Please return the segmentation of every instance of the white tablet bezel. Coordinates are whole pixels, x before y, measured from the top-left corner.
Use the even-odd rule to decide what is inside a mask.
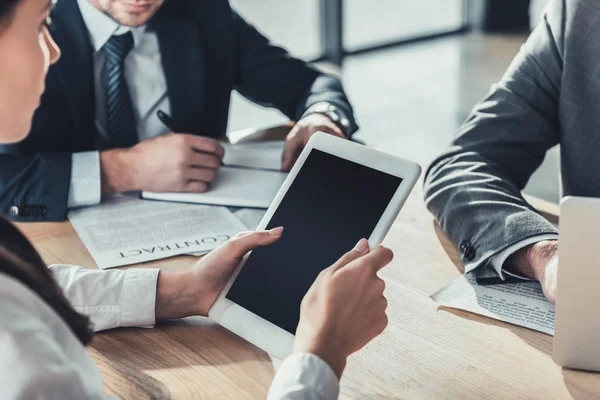
[[[320,132],[312,136],[269,208],[257,229],[261,230],[266,227],[295,179],[312,150],[316,149],[401,178],[402,182],[386,208],[374,230],[369,238],[369,244],[373,248],[379,245],[387,234],[420,175],[421,169],[419,165],[413,162],[396,157],[389,154]],[[283,329],[226,298],[226,296],[246,261],[247,256],[234,273],[210,310],[209,317],[224,327],[262,349],[275,358],[284,359],[292,353],[294,336]]]

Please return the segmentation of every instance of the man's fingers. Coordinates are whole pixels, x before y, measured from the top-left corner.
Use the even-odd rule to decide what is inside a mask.
[[[185,163],[185,167],[192,167],[207,168],[216,170],[221,167],[222,161],[217,155],[209,153],[202,153],[195,151],[190,151],[186,158]]]
[[[182,193],[204,193],[208,191],[208,185],[206,182],[198,181],[187,181],[184,185],[181,190]]]
[[[298,154],[302,151],[304,147],[310,139],[317,131],[320,131],[343,139],[347,138],[341,129],[333,123],[329,125],[307,126],[302,126],[296,125],[288,136],[286,142],[282,158],[282,170],[287,171],[291,170]]]
[[[183,139],[188,147],[193,149],[198,152],[208,153],[216,155],[221,161],[225,155],[225,150],[221,143],[213,139],[208,138],[189,134],[183,135]]]
[[[231,253],[229,254],[235,258],[240,258],[250,251],[251,251],[258,247],[272,244],[279,240],[283,233],[283,227],[275,228],[268,231],[259,231],[250,233],[230,240],[228,243]]]
[[[298,152],[302,149],[302,139],[300,134],[298,134],[298,130],[289,134],[286,141],[282,157],[282,171],[290,171],[295,161],[296,156]]]
[[[341,129],[334,124],[331,126],[326,126],[328,127],[322,126],[317,128],[313,134],[319,131],[335,136],[345,139],[346,139],[346,136]]]
[[[366,255],[370,252],[368,241],[365,239],[361,239],[353,249],[345,254],[335,263],[330,267],[330,271],[334,272],[342,268],[357,259]]]
[[[558,271],[558,257],[554,256],[548,263],[546,267],[542,284],[543,291],[547,298],[552,304],[556,304],[557,285]]]
[[[210,183],[214,181],[217,174],[217,170],[206,168],[202,168],[193,167],[187,168],[184,172],[184,179],[187,181],[198,181],[206,183]]]

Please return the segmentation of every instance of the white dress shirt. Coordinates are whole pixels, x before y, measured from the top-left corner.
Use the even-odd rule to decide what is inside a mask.
[[[103,47],[113,35],[120,35],[131,31],[134,39],[134,47],[125,59],[124,75],[129,89],[138,130],[137,134],[140,141],[167,133],[169,129],[161,123],[156,114],[159,109],[167,113],[171,112],[166,79],[162,65],[162,60],[157,34],[146,31],[146,26],[131,28],[122,26],[90,4],[89,0],[77,0],[84,21],[87,27],[94,52],[94,61],[93,59],[96,126],[99,135],[96,139],[98,148],[102,149],[108,146],[107,122],[105,62],[106,58]],[[101,185],[99,151],[73,153],[71,181],[67,207],[74,207],[99,204],[101,200]]]
[[[60,316],[30,289],[13,278],[0,273],[0,374],[0,389],[2,399],[57,399],[104,399],[102,377],[92,358]],[[50,266],[57,282],[77,311],[89,315],[96,331],[127,326],[152,326],[155,322],[156,287],[159,271],[154,269],[137,269],[100,271],[65,265]],[[288,358],[276,374],[268,396],[269,400],[322,400],[336,399],[339,392],[339,384],[337,378],[329,366],[319,358],[310,354],[298,354]]]
[[[547,240],[558,240],[558,235],[540,235],[518,242],[495,255],[490,260],[490,264],[491,266],[502,280],[506,279],[505,275],[509,275],[524,280],[531,280],[527,278],[504,270],[504,265],[507,259],[513,254],[517,252],[517,251],[535,243]]]

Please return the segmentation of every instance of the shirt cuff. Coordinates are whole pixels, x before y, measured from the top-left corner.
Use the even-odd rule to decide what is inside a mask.
[[[504,264],[508,258],[519,250],[523,248],[541,241],[552,240],[558,240],[558,235],[551,234],[547,235],[541,235],[532,237],[522,241],[518,242],[495,255],[491,258],[488,265],[491,265],[501,279],[505,281],[506,277],[505,274],[516,278],[526,280],[530,280],[530,279],[514,273],[509,272],[504,269]]]
[[[88,152],[72,153],[72,160],[71,177],[68,198],[68,208],[95,205],[99,204],[101,200],[100,156],[98,151],[92,151]]]
[[[156,269],[130,269],[126,271],[121,296],[121,326],[125,327],[129,326],[142,327],[152,327],[155,323],[155,312],[157,285],[158,277],[160,270]]]
[[[316,355],[308,353],[292,355],[286,359],[277,373],[271,385],[267,398],[269,400],[278,400],[282,399],[289,400],[312,399],[317,400],[334,400],[338,398],[340,388],[338,378],[328,364]]]

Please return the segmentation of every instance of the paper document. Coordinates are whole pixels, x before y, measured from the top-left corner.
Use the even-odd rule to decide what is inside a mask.
[[[265,208],[269,207],[286,178],[287,174],[281,172],[245,169],[222,167],[218,172],[215,181],[210,184],[208,193],[161,193],[143,192],[142,196],[147,199],[167,201],[217,205],[236,207]]]
[[[247,229],[242,222],[231,213],[227,208],[198,205],[180,204],[146,201],[130,196],[118,196],[98,206],[78,209],[70,211],[68,217],[74,228],[97,264],[102,269],[127,265],[170,257],[192,252],[205,252],[214,249],[238,233]]]
[[[473,272],[460,277],[441,290],[431,296],[434,301],[443,306],[461,309],[549,334],[554,335],[555,313],[554,305],[547,301],[538,282],[527,282],[486,286],[478,285]]]
[[[284,145],[284,141],[270,141],[266,142],[254,142],[235,144],[223,144],[225,151],[225,156],[223,160],[224,164],[228,166],[239,166],[252,168],[267,169],[278,171],[281,170]]]
[[[266,210],[260,209],[238,208],[240,209],[231,208],[230,210],[250,231],[255,231],[266,213]]]
[[[210,251],[201,251],[203,252],[198,252],[186,253],[183,255],[187,255],[196,257],[200,257],[206,255],[210,253]]]
[[[241,229],[247,231],[255,231],[266,213],[266,210],[262,209],[242,208],[238,208],[232,207],[228,210],[233,213],[237,219],[245,225],[246,229]],[[182,254],[189,255],[199,257],[209,254],[210,250],[204,250],[206,251],[188,252]]]
[[[261,209],[239,208],[232,208],[234,207],[228,209],[246,226],[246,231],[255,231],[262,219],[266,213],[266,210]],[[207,254],[209,251],[202,251],[204,252],[199,252],[185,253],[188,255],[199,257]]]

